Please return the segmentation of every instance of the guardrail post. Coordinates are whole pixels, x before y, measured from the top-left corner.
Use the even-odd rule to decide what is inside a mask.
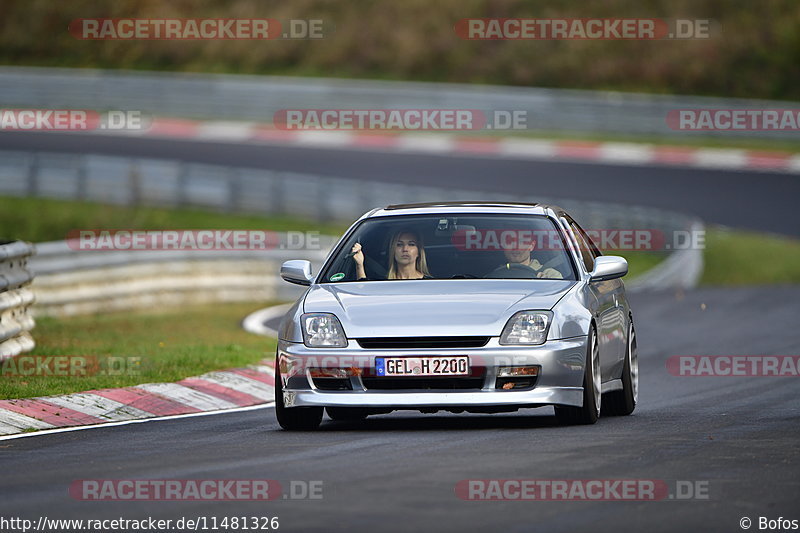
[[[38,152],[34,152],[29,156],[29,161],[27,177],[27,191],[28,195],[33,197],[38,196],[39,184],[38,185],[39,177],[39,173],[40,157]]]
[[[34,277],[27,267],[27,258],[35,252],[32,244],[21,241],[0,241],[0,359],[12,357],[24,352],[30,351],[35,345],[32,337],[29,332],[34,326],[34,321],[27,310],[34,300],[33,293],[28,286]]]
[[[139,169],[138,160],[132,158],[129,163],[128,181],[130,194],[130,204],[137,207],[141,202],[141,175]]]
[[[327,188],[330,187],[331,180],[327,180],[323,177],[317,176],[315,180],[316,190],[317,188],[316,202],[317,206],[315,213],[317,221],[323,222],[331,220],[329,194]]]
[[[270,209],[271,214],[285,214],[285,182],[286,178],[284,174],[280,172],[269,172],[272,182],[271,193],[272,199]]]
[[[226,210],[232,213],[238,211],[241,205],[242,187],[242,183],[241,170],[232,166],[229,170],[227,183],[228,187],[228,197],[226,206]]]
[[[77,161],[76,178],[76,196],[78,200],[86,201],[87,196],[87,180],[88,170],[87,155],[82,153]]]
[[[179,164],[177,179],[176,205],[180,207],[186,206],[188,196],[187,189],[187,185],[189,181],[189,165],[182,161]]]

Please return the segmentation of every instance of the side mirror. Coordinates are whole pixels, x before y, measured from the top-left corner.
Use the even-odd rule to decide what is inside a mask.
[[[625,276],[628,272],[628,264],[625,258],[618,256],[601,256],[595,259],[595,264],[590,281],[602,281],[615,279]]]
[[[312,283],[313,277],[311,271],[311,263],[306,260],[291,260],[285,262],[282,266],[280,272],[281,277],[286,281],[295,284],[308,286]]]

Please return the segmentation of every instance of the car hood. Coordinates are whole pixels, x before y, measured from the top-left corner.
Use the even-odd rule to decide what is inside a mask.
[[[507,321],[514,312],[521,310],[550,310],[573,285],[574,281],[554,280],[405,280],[401,281],[377,281],[334,284],[330,283],[312,286],[305,297],[304,312],[327,312],[335,314],[341,322],[348,338],[377,337],[447,336],[499,336]]]

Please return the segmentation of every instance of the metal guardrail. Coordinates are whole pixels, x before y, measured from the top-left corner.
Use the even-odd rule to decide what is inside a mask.
[[[34,300],[34,294],[29,286],[34,276],[27,266],[28,258],[35,252],[32,244],[20,241],[0,242],[0,359],[8,358],[33,349],[35,344],[30,332],[34,325],[34,321],[28,311]]]
[[[37,255],[30,261],[30,269],[37,275],[34,287],[37,302],[33,310],[36,316],[63,316],[131,309],[140,309],[222,302],[247,301],[282,301],[296,299],[303,289],[282,282],[277,275],[283,261],[291,259],[308,259],[318,269],[334,242],[333,238],[320,236],[319,249],[244,251],[165,250],[115,251],[89,251],[73,249],[66,240],[36,244]]]
[[[477,109],[489,113],[496,111],[527,111],[529,128],[541,131],[576,133],[606,133],[686,138],[687,133],[670,129],[665,120],[670,110],[702,108],[738,109],[771,108],[795,108],[797,103],[776,101],[573,90],[454,84],[234,75],[218,75],[24,67],[0,67],[0,103],[3,107],[68,108],[103,110],[137,110],[154,115],[206,119],[254,121],[272,123],[275,112],[282,109],[333,108],[356,109],[404,108],[413,109]],[[781,131],[741,132],[698,132],[691,135],[738,137],[785,138],[786,133]]]
[[[138,159],[87,154],[79,155],[40,152],[0,151],[0,195],[47,197],[72,200],[86,200],[112,204],[210,208],[226,212],[287,215],[319,221],[335,221],[350,222],[372,207],[392,204],[431,201],[473,200],[553,203],[565,208],[586,228],[656,228],[666,232],[689,229],[695,218],[662,209],[555,198],[524,194],[508,194],[486,191],[375,182],[340,177],[191,163],[165,159]]]

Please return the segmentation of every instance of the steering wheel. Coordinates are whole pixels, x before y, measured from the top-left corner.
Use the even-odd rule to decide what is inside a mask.
[[[495,269],[486,275],[485,278],[508,278],[525,279],[536,278],[537,271],[530,266],[519,263],[506,263],[506,264]]]

